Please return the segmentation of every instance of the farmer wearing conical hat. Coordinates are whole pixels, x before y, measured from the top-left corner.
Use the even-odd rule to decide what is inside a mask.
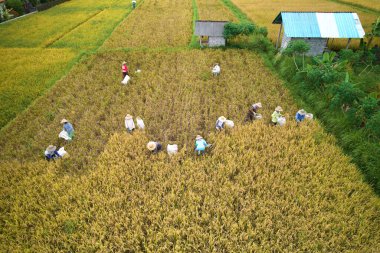
[[[68,135],[71,140],[74,138],[74,129],[72,125],[68,120],[64,119],[62,119],[60,123],[63,124],[63,131],[65,131]]]
[[[45,155],[45,159],[48,161],[50,161],[61,157],[61,154],[60,156],[56,149],[56,146],[50,145],[49,145],[45,151],[44,153]]]
[[[306,113],[307,112],[303,109],[299,110],[296,114],[295,117],[297,124],[301,122],[305,119]]]
[[[216,122],[216,130],[220,131],[224,128],[224,124],[227,119],[223,116],[220,116]]]
[[[262,106],[261,102],[257,102],[259,103],[255,103],[250,107],[248,112],[244,120],[244,122],[249,122],[254,120],[257,119],[258,115],[262,116],[261,115],[257,113],[258,109],[263,107]]]
[[[281,113],[283,110],[281,106],[277,106],[271,116],[272,118],[272,120],[271,120],[274,125],[277,125],[278,123],[278,119],[283,116],[281,114]]]
[[[133,117],[129,114],[127,114],[125,118],[125,124],[126,128],[129,133],[132,133],[135,128],[135,123],[134,125]]]
[[[122,67],[123,81],[127,74],[128,76],[129,74],[128,75],[129,71],[129,70],[126,62],[125,61],[122,63]]]
[[[152,141],[148,142],[147,146],[148,150],[149,150],[153,153],[155,153],[153,154],[157,153],[162,150],[162,145],[158,142],[157,142]]]
[[[196,136],[195,147],[195,151],[196,151],[198,155],[204,154],[205,152],[206,147],[208,147],[209,146],[205,140],[204,140],[202,136],[198,135]]]

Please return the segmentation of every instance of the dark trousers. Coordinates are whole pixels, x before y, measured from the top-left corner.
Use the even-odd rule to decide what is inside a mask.
[[[128,76],[128,72],[123,72],[123,81],[126,76],[127,74]]]

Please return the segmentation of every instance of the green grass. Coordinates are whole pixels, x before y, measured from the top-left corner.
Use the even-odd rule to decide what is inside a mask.
[[[193,14],[193,19],[192,28],[193,32],[189,46],[189,47],[194,48],[199,48],[199,44],[197,38],[198,37],[194,34],[195,30],[195,21],[199,19],[198,6],[197,8],[196,0],[192,0]]]
[[[238,20],[241,22],[252,22],[248,16],[243,12],[235,5],[229,0],[219,0],[238,18]]]

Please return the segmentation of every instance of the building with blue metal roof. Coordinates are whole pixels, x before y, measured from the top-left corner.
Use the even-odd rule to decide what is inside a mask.
[[[290,41],[303,39],[310,44],[311,48],[308,55],[315,55],[322,54],[327,45],[328,39],[337,38],[348,38],[347,49],[352,38],[364,38],[365,33],[357,13],[349,12],[331,12],[327,13],[319,12],[280,12],[272,23],[275,24],[281,24],[279,34],[276,45],[276,48],[278,48],[282,30],[284,26],[284,31],[282,39],[281,48],[282,49],[286,48]]]

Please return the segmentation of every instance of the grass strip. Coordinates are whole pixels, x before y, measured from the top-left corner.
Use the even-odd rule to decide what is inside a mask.
[[[220,0],[236,17],[241,22],[252,22],[252,20],[239,8],[229,0]]]
[[[198,6],[197,8],[196,0],[192,0],[193,13],[193,17],[192,28],[193,32],[190,43],[189,42],[189,47],[192,48],[199,48],[199,45],[197,40],[197,36],[195,34],[195,21],[199,19]]]

